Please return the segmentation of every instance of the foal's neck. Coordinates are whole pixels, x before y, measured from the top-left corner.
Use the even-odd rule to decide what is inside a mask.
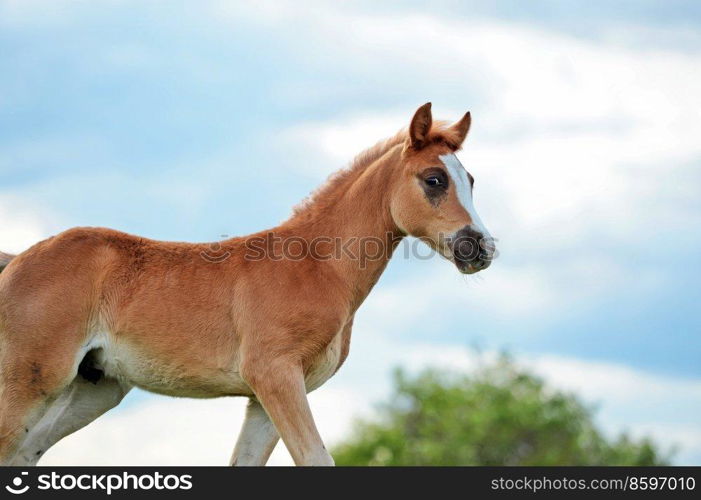
[[[332,193],[333,199],[313,201],[305,210],[303,217],[291,219],[286,225],[292,233],[309,241],[331,240],[334,254],[330,259],[319,259],[319,265],[329,265],[335,268],[339,276],[346,282],[354,309],[360,305],[380,277],[391,257],[394,250],[404,236],[392,218],[390,207],[391,180],[399,162],[400,149],[394,148],[375,162],[353,173],[353,177]],[[331,248],[322,244],[320,248]]]

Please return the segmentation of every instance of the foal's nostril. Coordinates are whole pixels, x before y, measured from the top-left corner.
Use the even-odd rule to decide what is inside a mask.
[[[458,231],[455,235],[453,242],[453,253],[456,261],[467,263],[475,261],[482,258],[484,251],[480,243],[483,236],[480,232],[474,230],[468,226]]]
[[[478,244],[473,239],[466,238],[457,243],[456,244],[454,253],[456,257],[460,260],[467,261],[471,261],[479,258],[481,253]]]
[[[496,250],[494,243],[494,239],[481,233],[470,226],[466,226],[455,233],[452,239],[452,251],[455,263],[462,272],[470,273],[483,270],[490,266],[495,254]]]

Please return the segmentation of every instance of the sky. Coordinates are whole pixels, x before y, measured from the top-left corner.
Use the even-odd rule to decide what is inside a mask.
[[[482,220],[499,242],[500,257],[487,271],[469,280],[440,258],[424,260],[398,253],[356,317],[350,355],[340,372],[310,397],[321,434],[330,445],[346,436],[354,417],[371,415],[390,390],[392,368],[401,365],[413,372],[429,365],[468,371],[477,364],[476,349],[488,356],[504,348],[555,387],[575,392],[598,409],[597,422],[610,434],[650,435],[665,449],[676,448],[675,464],[701,464],[701,288],[701,4],[692,1],[376,2],[176,2],[0,0],[0,250],[19,252],[46,237],[74,226],[103,226],[162,240],[214,241],[271,227],[288,217],[293,206],[361,150],[405,127],[418,106],[431,100],[435,119],[457,120],[470,109],[473,125],[460,159],[476,180],[474,198]],[[51,449],[43,464],[223,464],[228,461],[243,414],[244,401],[232,399],[202,401],[171,399],[134,390],[120,407]],[[271,463],[291,463],[288,453],[279,445]]]

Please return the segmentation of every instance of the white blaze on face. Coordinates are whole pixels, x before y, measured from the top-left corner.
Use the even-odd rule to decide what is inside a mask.
[[[472,187],[468,177],[467,172],[455,154],[447,154],[438,157],[446,167],[450,176],[451,180],[455,184],[458,199],[469,215],[472,221],[472,227],[481,233],[486,238],[491,236],[484,226],[474,207],[472,193]]]

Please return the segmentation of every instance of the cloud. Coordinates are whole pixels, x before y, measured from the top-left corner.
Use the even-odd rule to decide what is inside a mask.
[[[340,123],[320,122],[308,122],[283,131],[280,137],[280,149],[296,148],[320,155],[319,161],[313,162],[301,162],[296,166],[303,172],[318,179],[327,176],[342,165],[347,164],[359,153],[383,139],[392,135],[402,128],[407,126],[411,118],[411,111],[397,112],[378,115],[361,114],[357,116],[346,116]]]
[[[0,250],[10,253],[18,253],[25,250],[37,242],[51,235],[57,226],[57,219],[50,215],[48,211],[32,205],[14,196],[0,194]]]

